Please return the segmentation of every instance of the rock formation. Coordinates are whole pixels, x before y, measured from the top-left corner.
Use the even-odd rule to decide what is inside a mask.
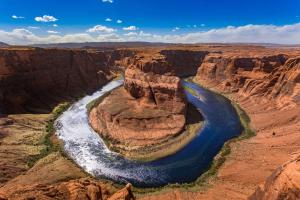
[[[249,140],[232,143],[230,158],[219,171],[218,178],[207,191],[193,192],[177,190],[166,191],[162,196],[142,197],[146,199],[245,199],[254,192],[255,188],[265,180],[276,167],[290,159],[290,155],[299,150],[299,141],[300,65],[299,50],[276,49],[253,46],[233,45],[214,45],[203,45],[126,49],[105,51],[26,48],[0,48],[0,114],[4,111],[9,113],[32,112],[46,112],[57,103],[95,90],[112,79],[114,69],[122,66],[125,70],[125,86],[114,91],[92,110],[89,122],[105,137],[115,138],[117,148],[136,148],[162,142],[178,135],[184,127],[186,119],[185,115],[187,106],[179,82],[179,78],[196,74],[195,80],[203,85],[229,94],[240,103],[250,116],[258,135]],[[34,142],[28,138],[28,127],[34,122],[41,125],[31,127],[31,138],[42,134],[45,117],[35,116],[28,125],[27,115],[14,115],[16,119],[21,118],[20,123],[16,123],[9,120],[1,120],[0,124],[7,128],[0,130],[1,153],[1,175],[0,179],[2,192],[8,187],[15,189],[16,178],[23,177],[24,187],[9,194],[1,193],[0,199],[22,199],[36,195],[50,199],[52,194],[58,199],[63,199],[66,195],[83,198],[81,195],[91,199],[100,197],[100,191],[104,200],[110,197],[118,198],[124,194],[130,194],[129,189],[124,189],[113,197],[99,181],[91,180],[78,180],[72,176],[68,176],[74,180],[63,182],[55,172],[56,164],[50,170],[38,170],[32,176],[25,160],[41,139]],[[276,170],[263,187],[258,188],[251,198],[264,199],[279,199],[298,198],[299,194],[298,176],[299,168],[299,156]],[[59,181],[48,184],[34,184],[36,179],[30,181],[25,177],[33,177],[51,172],[53,180]],[[16,131],[14,139],[10,139],[12,134],[11,130]],[[3,138],[6,138],[6,146],[3,145]],[[67,166],[67,159],[61,166]],[[70,170],[68,166],[63,172]]]
[[[195,74],[206,53],[201,51],[173,50],[165,50],[165,51],[146,53],[137,53],[132,57],[127,58],[126,62],[128,65],[125,72],[124,88],[121,88],[114,91],[99,104],[90,114],[90,122],[93,128],[101,135],[115,143],[114,150],[125,151],[135,150],[149,146],[160,144],[170,139],[175,137],[183,131],[186,121],[185,116],[187,107],[187,103],[180,82],[180,77]]]
[[[267,180],[264,186],[263,187],[259,187],[255,192],[249,199],[250,200],[287,200],[300,199],[300,156],[298,156],[298,157],[284,164],[275,171]]]
[[[99,181],[94,180],[90,178],[81,178],[83,179],[72,180],[55,184],[49,185],[42,185],[38,184],[34,185],[30,185],[22,187],[18,187],[18,190],[8,194],[6,193],[0,193],[0,200],[12,199],[16,200],[27,199],[44,199],[69,200],[133,200],[135,199],[132,193],[130,184],[118,191],[114,194],[111,194],[110,190],[104,184]]]
[[[66,98],[68,99],[94,91],[112,79],[113,76],[107,64],[108,60],[107,55],[101,52],[78,50],[36,49],[38,48],[17,49],[12,48],[8,49],[0,49],[0,82],[1,86],[0,95],[0,112],[16,113],[23,112],[45,112],[51,110],[51,107]]]
[[[300,102],[299,92],[300,94],[300,65],[299,58],[290,58],[286,55],[282,54],[268,55],[260,54],[262,55],[252,55],[244,56],[236,53],[234,54],[225,54],[215,53],[207,56],[200,67],[199,67],[197,75],[195,79],[196,81],[206,85],[214,86],[218,85],[218,88],[230,92],[236,92],[243,96],[261,97],[268,99],[277,99],[280,104],[284,104],[286,102]]]

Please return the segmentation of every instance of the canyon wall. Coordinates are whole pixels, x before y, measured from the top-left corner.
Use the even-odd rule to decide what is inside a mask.
[[[249,55],[245,56],[237,54],[221,54],[215,53],[207,56],[198,70],[197,76],[195,77],[195,81],[208,86],[215,87],[225,92],[236,93],[243,96],[262,98],[260,100],[275,100],[282,106],[293,103],[296,104],[300,102],[300,57],[290,57],[287,55],[282,54],[268,55]]]
[[[115,67],[120,65],[125,71],[125,82],[124,87],[113,92],[111,98],[106,100],[95,109],[94,116],[90,118],[98,127],[100,118],[105,119],[105,126],[111,132],[117,133],[116,138],[135,144],[141,141],[150,144],[174,136],[183,129],[185,122],[186,102],[180,84],[180,78],[196,74],[195,81],[224,93],[233,94],[250,115],[257,129],[257,136],[251,139],[251,142],[242,142],[240,146],[232,149],[231,164],[226,165],[220,171],[218,176],[221,180],[221,184],[214,186],[211,191],[213,197],[228,195],[226,199],[231,199],[234,189],[236,194],[245,196],[252,193],[255,187],[265,179],[271,171],[284,162],[299,146],[299,118],[300,88],[300,53],[295,51],[275,50],[254,47],[224,46],[202,47],[186,47],[181,50],[160,48],[130,49],[117,50],[102,52],[91,50],[76,50],[28,48],[18,48],[0,49],[0,113],[43,112],[49,112],[54,105],[62,101],[83,95],[98,89],[113,78]],[[271,195],[271,197],[298,195],[299,186],[294,184],[299,182],[295,174],[299,169],[299,157],[281,167],[270,177],[265,186],[258,189],[252,198],[263,199]],[[276,102],[276,106],[271,108],[272,102]],[[203,199],[208,199],[206,195]]]
[[[108,65],[109,58],[104,52],[92,52],[81,50],[67,50],[47,49],[31,48],[29,49],[0,49],[0,112],[16,113],[23,112],[48,112],[56,104],[66,99],[70,99],[94,91],[106,83],[113,78],[111,71]]]

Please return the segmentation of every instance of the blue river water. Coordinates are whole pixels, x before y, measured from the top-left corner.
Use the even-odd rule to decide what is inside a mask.
[[[125,183],[129,182],[138,187],[157,187],[172,183],[186,183],[194,181],[203,173],[208,169],[213,159],[218,153],[226,141],[241,134],[243,129],[238,116],[230,101],[221,96],[190,82],[183,81],[182,84],[189,87],[194,91],[192,95],[189,91],[185,91],[188,101],[196,107],[204,117],[205,121],[203,127],[192,141],[179,151],[172,155],[154,161],[146,162],[131,161],[109,150],[97,133],[95,133],[88,123],[88,115],[86,109],[86,105],[91,101],[101,96],[107,92],[121,85],[124,80],[120,80],[111,82],[100,90],[96,92],[91,96],[87,96],[74,104],[56,120],[55,124],[57,132],[56,133],[64,142],[64,146],[65,150],[72,159],[87,172],[96,177],[109,179],[119,183]]]

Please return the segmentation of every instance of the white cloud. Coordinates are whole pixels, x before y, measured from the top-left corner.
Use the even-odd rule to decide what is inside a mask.
[[[33,29],[41,29],[39,27],[33,26],[29,26],[26,28]]]
[[[117,22],[118,24],[122,23],[122,20],[118,19]]]
[[[128,27],[124,27],[123,30],[128,31],[134,31],[138,29],[136,26],[130,26]]]
[[[116,31],[115,29],[111,28],[101,25],[97,25],[87,30],[87,32],[92,33],[100,32],[105,33],[111,33]]]
[[[176,28],[172,29],[173,32],[180,30],[180,28],[178,27],[174,27]]]
[[[24,19],[26,17],[20,16],[12,15],[12,18],[15,19]]]
[[[58,20],[58,19],[53,16],[45,15],[41,16],[43,17],[35,17],[35,21],[40,22],[54,22]]]
[[[110,22],[113,20],[110,18],[106,18],[105,21]]]
[[[122,35],[133,37],[131,36],[137,36],[139,34],[135,32],[130,32]]]
[[[102,0],[103,3],[113,3],[113,0]]]
[[[52,34],[58,34],[59,32],[52,30],[48,30],[47,33]]]
[[[131,31],[126,34],[118,34],[108,28],[99,25],[94,27],[87,33],[76,33],[61,35],[52,34],[45,36],[39,36],[26,29],[16,29],[9,31],[0,30],[0,41],[11,44],[18,44],[49,43],[76,42],[91,42],[114,41],[140,41],[159,42],[182,43],[201,43],[218,42],[229,43],[233,42],[256,43],[270,43],[293,44],[300,44],[300,23],[282,26],[268,25],[248,25],[235,27],[231,26],[216,29],[212,29],[205,31],[199,31],[182,34],[155,34],[147,33],[142,31],[138,32]],[[90,34],[89,32],[94,33],[98,34]]]
[[[58,27],[58,25],[57,24],[53,24],[53,27]]]

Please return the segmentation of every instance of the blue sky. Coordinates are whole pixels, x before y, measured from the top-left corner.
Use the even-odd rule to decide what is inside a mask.
[[[39,42],[44,43],[57,42],[112,41],[151,41],[191,43],[196,42],[262,42],[285,43],[300,43],[300,0],[222,0],[141,0],[50,0],[0,0],[0,41],[16,44],[27,44]]]

